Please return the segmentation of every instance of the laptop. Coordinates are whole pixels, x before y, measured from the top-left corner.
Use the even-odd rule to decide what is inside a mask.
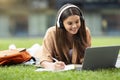
[[[94,47],[88,48],[86,49],[84,59],[81,70],[93,70],[100,69],[111,68],[115,68],[116,63],[118,56],[120,48],[120,46],[102,46],[98,47]]]

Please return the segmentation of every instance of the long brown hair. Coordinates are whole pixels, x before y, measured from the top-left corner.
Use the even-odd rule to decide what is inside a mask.
[[[80,64],[81,62],[81,60],[84,56],[84,54],[86,46],[87,40],[86,35],[86,31],[84,19],[83,20],[82,14],[79,9],[78,9],[74,7],[71,7],[67,9],[62,13],[60,19],[62,23],[67,17],[68,17],[72,15],[78,15],[80,16],[81,26],[78,31],[77,34],[76,33],[73,37],[72,50],[73,50],[72,53],[72,61],[69,55],[69,50],[71,49],[67,46],[71,44],[70,43],[67,37],[67,31],[65,29],[63,24],[61,23],[60,22],[61,26],[59,27],[58,28],[56,24],[56,44],[58,49],[58,53],[57,51],[56,55],[60,56],[59,59],[59,60],[63,61],[67,64],[73,63],[74,64]]]

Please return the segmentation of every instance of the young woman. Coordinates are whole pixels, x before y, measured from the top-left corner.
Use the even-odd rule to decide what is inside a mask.
[[[85,25],[85,23],[82,12],[81,11],[78,7],[72,4],[65,4],[58,12],[58,14],[56,20],[56,26],[50,27],[47,31],[45,36],[43,42],[40,54],[40,63],[42,67],[49,69],[58,70],[58,69],[62,69],[64,68],[66,64],[81,64],[83,60],[85,51],[86,48],[91,46],[91,38],[89,29]],[[54,60],[57,59],[58,61]]]

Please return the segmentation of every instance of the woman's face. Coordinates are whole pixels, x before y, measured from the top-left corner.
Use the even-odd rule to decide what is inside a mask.
[[[67,32],[71,35],[73,35],[77,33],[81,25],[80,18],[81,17],[77,15],[74,15],[70,16],[63,21],[63,24]]]

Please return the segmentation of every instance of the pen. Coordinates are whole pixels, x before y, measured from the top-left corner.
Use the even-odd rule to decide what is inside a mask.
[[[57,59],[52,57],[52,58],[55,62],[59,62],[58,61]]]
[[[53,56],[49,56],[50,58],[56,62],[58,62],[58,60],[57,59],[52,57]]]

